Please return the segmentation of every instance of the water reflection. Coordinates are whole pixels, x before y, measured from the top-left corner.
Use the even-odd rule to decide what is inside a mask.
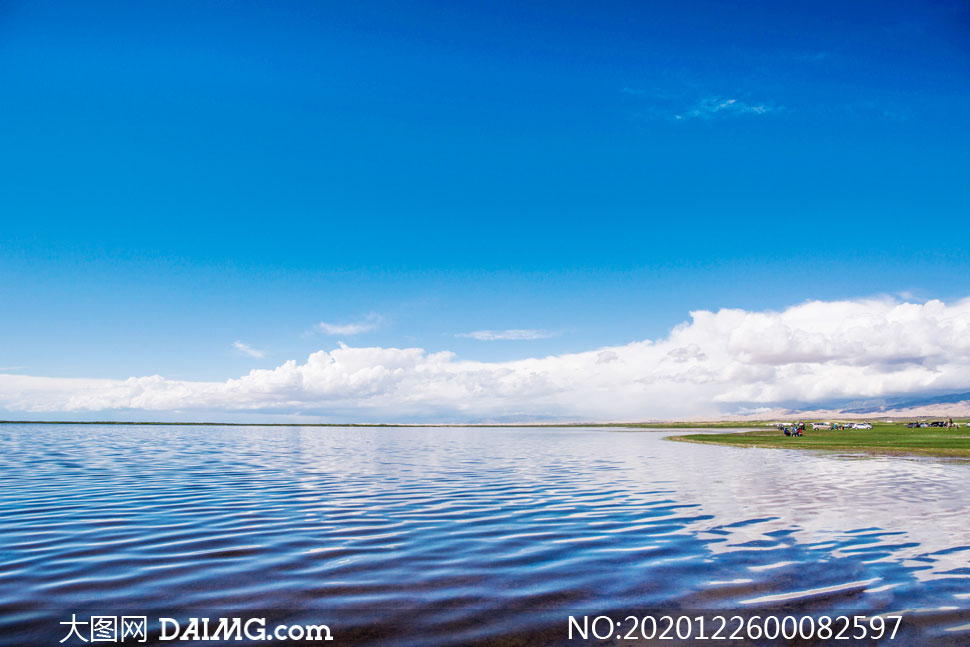
[[[970,463],[956,461],[849,456],[673,443],[656,434],[591,429],[373,428],[264,428],[0,425],[0,625],[13,622],[12,608],[33,610],[37,617],[93,602],[120,607],[334,609],[344,613],[345,631],[399,621],[417,630],[411,635],[382,635],[382,644],[425,644],[434,636],[446,643],[511,640],[548,622],[562,623],[561,609],[641,608],[665,605],[704,609],[791,605],[872,611],[915,610],[932,635],[966,638],[970,591]]]

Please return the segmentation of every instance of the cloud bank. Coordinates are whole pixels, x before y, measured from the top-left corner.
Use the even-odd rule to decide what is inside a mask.
[[[937,300],[915,303],[882,298],[862,300],[802,303],[779,312],[732,309],[697,311],[663,338],[569,354],[504,362],[462,361],[451,352],[428,352],[420,348],[356,348],[341,344],[333,350],[313,352],[303,364],[293,361],[223,382],[174,381],[155,375],[124,380],[78,379],[0,375],[0,409],[19,412],[182,411],[248,412],[264,419],[271,414],[295,414],[322,421],[366,421],[539,419],[614,420],[657,419],[721,415],[771,406],[917,394],[970,391],[970,298],[949,304]]]

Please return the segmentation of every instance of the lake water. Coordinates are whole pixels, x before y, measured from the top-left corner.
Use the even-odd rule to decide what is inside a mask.
[[[94,610],[143,615],[163,608],[174,616],[261,612],[330,625],[337,644],[426,645],[582,644],[565,640],[569,614],[658,610],[905,613],[902,644],[970,644],[970,462],[709,446],[665,441],[665,433],[593,429],[216,427],[199,426],[0,425],[0,644],[55,644],[66,633],[58,623]]]

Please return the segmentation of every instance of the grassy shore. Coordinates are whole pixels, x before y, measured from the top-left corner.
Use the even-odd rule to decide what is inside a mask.
[[[672,440],[743,447],[755,447],[846,451],[898,455],[922,455],[960,457],[970,457],[970,430],[962,420],[960,428],[948,431],[943,428],[907,428],[904,423],[875,423],[872,430],[826,430],[812,431],[809,425],[803,437],[787,437],[774,427],[753,431],[723,434],[697,434],[671,437]]]

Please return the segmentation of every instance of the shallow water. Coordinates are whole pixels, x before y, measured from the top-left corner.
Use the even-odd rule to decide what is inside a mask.
[[[236,612],[275,610],[282,617],[328,622],[338,644],[427,645],[470,644],[567,644],[564,630],[568,614],[657,609],[906,612],[905,632],[917,643],[969,644],[970,633],[970,462],[924,458],[870,457],[676,443],[662,439],[667,433],[584,429],[229,427],[50,425],[0,425],[0,644],[53,644],[64,635],[57,623],[87,609],[148,610]]]

